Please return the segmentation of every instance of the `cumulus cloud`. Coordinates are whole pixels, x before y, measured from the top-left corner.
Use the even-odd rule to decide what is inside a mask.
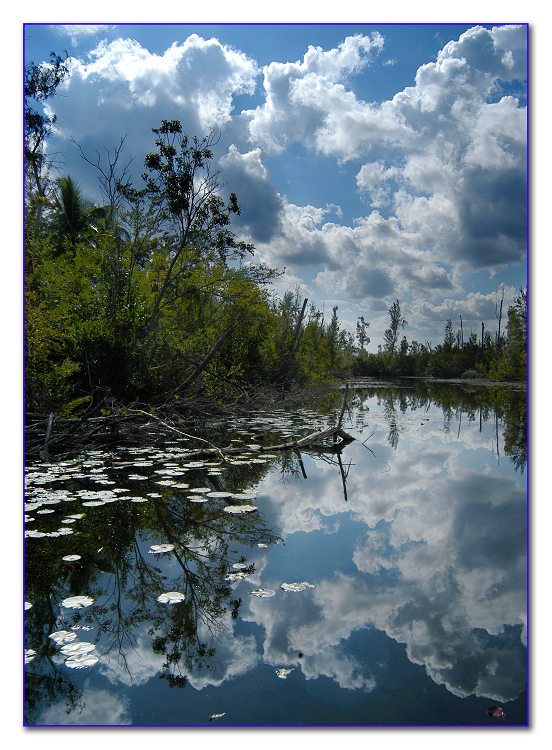
[[[373,208],[387,207],[397,217],[401,243],[412,248],[427,249],[431,265],[420,273],[397,273],[407,290],[409,281],[428,290],[435,282],[435,289],[452,288],[449,274],[441,267],[436,272],[434,262],[451,263],[465,273],[479,268],[496,269],[525,258],[525,197],[526,109],[510,95],[491,101],[502,84],[525,77],[525,28],[515,26],[486,29],[476,26],[442,48],[435,61],[419,67],[413,85],[396,94],[391,100],[376,104],[360,101],[348,84],[349,68],[340,69],[341,78],[335,76],[336,66],[326,75],[305,60],[301,63],[273,64],[264,69],[266,104],[248,113],[250,139],[268,149],[279,150],[295,140],[341,160],[359,158],[368,153],[373,158],[362,165],[356,176],[358,189],[368,195]],[[342,253],[338,264],[343,294],[350,288],[353,297],[359,285],[354,281],[360,269],[351,257]],[[385,275],[386,271],[378,264],[377,253],[371,253],[367,266]],[[338,276],[325,269],[319,278],[334,284]],[[367,238],[364,231],[363,248],[377,243],[378,237]],[[324,259],[319,250],[315,257],[306,252],[302,261]]]
[[[233,143],[227,153],[220,160],[220,164],[224,171],[225,180],[237,192],[241,213],[234,223],[239,230],[250,234],[254,242],[269,242],[281,232],[281,214],[284,209],[284,200],[276,191],[270,180],[267,170],[263,164],[261,150],[258,148],[242,154]]]
[[[480,292],[470,293],[463,298],[446,298],[437,304],[427,300],[420,300],[414,304],[414,315],[423,323],[440,323],[450,318],[457,321],[461,315],[465,325],[480,325],[482,320],[487,324],[495,320],[503,291],[484,294]],[[504,286],[503,318],[505,318],[507,308],[513,303],[517,295],[518,291],[512,287]]]
[[[292,141],[307,142],[323,122],[324,115],[331,100],[347,94],[340,82],[366,67],[372,59],[383,47],[383,36],[375,32],[368,37],[359,34],[345,39],[337,48],[326,50],[310,45],[302,61],[282,63],[273,62],[263,68],[265,102],[255,109],[243,113],[249,118],[249,131],[251,142],[260,144],[269,151],[279,152]],[[318,96],[326,100],[320,108]]]
[[[162,119],[180,119],[185,133],[202,136],[211,130],[221,130],[231,122],[234,96],[254,93],[257,73],[256,63],[245,54],[219,42],[192,34],[182,43],[174,43],[161,54],[154,54],[134,40],[126,38],[100,42],[84,60],[74,57],[69,59],[70,75],[60,86],[58,94],[49,104],[49,112],[57,116],[56,133],[51,145],[52,151],[65,149],[66,166],[78,173],[83,171],[76,150],[67,149],[71,138],[75,138],[87,152],[118,144],[121,136],[127,134],[127,147],[136,158],[137,170],[141,169],[144,155],[153,149],[152,128],[159,126]]]

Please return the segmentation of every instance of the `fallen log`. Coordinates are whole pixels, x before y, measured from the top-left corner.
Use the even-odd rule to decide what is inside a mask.
[[[278,451],[290,450],[295,451],[301,450],[322,453],[339,453],[345,446],[356,439],[338,426],[332,426],[321,431],[317,431],[297,440],[288,441],[268,446],[255,446],[248,445],[240,447],[231,446],[218,448],[204,448],[188,452],[184,455],[186,459],[217,457],[221,458],[234,455],[242,455],[246,453],[252,453],[256,455]],[[332,443],[324,442],[331,437]]]

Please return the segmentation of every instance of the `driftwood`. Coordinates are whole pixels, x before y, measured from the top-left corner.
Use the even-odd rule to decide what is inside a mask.
[[[205,458],[217,456],[222,457],[234,455],[242,455],[247,452],[260,455],[277,451],[284,451],[288,450],[296,452],[303,450],[321,453],[339,453],[345,445],[356,439],[336,425],[321,431],[317,431],[297,440],[288,441],[268,446],[247,446],[237,447],[231,446],[220,448],[210,448],[200,449],[186,453],[184,458]],[[331,443],[326,442],[329,438],[333,439]]]

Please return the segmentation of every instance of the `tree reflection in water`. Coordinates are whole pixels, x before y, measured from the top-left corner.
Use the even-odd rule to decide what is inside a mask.
[[[115,654],[133,680],[126,656],[137,646],[138,636],[146,625],[153,653],[164,656],[161,675],[172,686],[183,687],[186,683],[186,673],[209,665],[216,652],[217,633],[224,628],[223,618],[226,612],[237,618],[240,601],[232,598],[232,588],[225,578],[232,568],[234,554],[233,545],[271,545],[279,539],[267,528],[258,512],[239,515],[225,513],[221,502],[202,505],[183,502],[177,495],[165,492],[163,497],[153,498],[146,504],[117,503],[90,510],[78,538],[78,549],[83,564],[70,567],[61,562],[60,541],[47,538],[27,541],[27,565],[26,596],[34,605],[27,613],[27,647],[36,649],[37,655],[26,667],[27,722],[31,723],[41,703],[64,699],[68,713],[78,705],[80,692],[56,655],[56,648],[48,636],[55,630],[87,627],[87,637],[93,636],[102,657]],[[163,564],[169,556],[142,552],[152,537],[173,544],[172,565]],[[84,593],[95,599],[91,607],[73,610],[59,609],[63,598]],[[157,602],[157,596],[167,590],[178,590],[185,595],[183,602],[168,605]],[[73,550],[76,542],[66,542],[67,536],[62,542]],[[252,565],[245,572],[253,572]]]

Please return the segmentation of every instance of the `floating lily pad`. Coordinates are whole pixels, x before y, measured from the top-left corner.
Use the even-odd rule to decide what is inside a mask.
[[[167,592],[160,595],[157,599],[158,602],[163,603],[172,604],[180,602],[185,599],[185,595],[181,592],[171,591],[172,592]]]
[[[81,555],[67,555],[63,557],[62,556],[62,560],[66,562],[73,562],[81,559]]]
[[[65,630],[61,630],[50,634],[49,637],[52,640],[58,645],[63,645],[71,642],[76,640],[77,636],[76,632]]]
[[[212,721],[221,718],[225,715],[225,712],[221,712],[223,713],[217,713],[213,714],[209,717],[209,721]]]
[[[246,563],[240,562],[232,564],[232,567],[237,570],[241,570],[245,569],[250,566]]]
[[[268,545],[264,543],[258,543],[257,546],[259,548],[268,548]]]
[[[274,596],[276,592],[271,589],[255,589],[250,592],[251,596],[262,598],[269,598]]]
[[[296,582],[294,583],[282,583],[280,588],[286,591],[290,591],[297,592],[306,590],[308,588],[315,588],[314,585],[307,582]]]
[[[197,503],[204,503],[208,502],[208,498],[202,495],[192,495],[187,498],[190,502]]]
[[[61,602],[61,606],[68,608],[76,609],[86,607],[94,603],[94,599],[88,596],[83,595],[81,596],[77,596],[69,597],[65,599]]]
[[[226,581],[233,582],[246,579],[251,574],[242,572],[237,572],[235,573],[229,573],[225,578]]]
[[[36,655],[36,651],[34,649],[30,648],[29,649],[25,649],[25,664],[27,664],[34,659]]]
[[[233,514],[240,514],[253,512],[257,510],[257,506],[247,505],[240,505],[236,506],[226,506],[223,510],[228,513]]]
[[[294,671],[294,668],[280,668],[275,670],[277,676],[281,679],[286,679],[289,674],[293,671]]]
[[[26,601],[24,606],[25,610],[29,610],[33,606],[30,602]]]
[[[95,650],[96,648],[95,644],[90,642],[82,641],[80,642],[73,642],[64,644],[60,650],[61,653],[68,656],[73,656],[79,654],[87,654]]]
[[[160,554],[169,552],[174,550],[174,545],[169,543],[165,543],[163,544],[151,545],[150,550],[149,548],[149,553],[156,554]]]
[[[88,668],[94,665],[99,661],[99,657],[93,653],[78,653],[65,660],[65,665],[69,668],[73,668],[77,669]]]
[[[211,491],[208,493],[208,497],[213,498],[221,498],[232,497],[233,493],[224,491]]]

